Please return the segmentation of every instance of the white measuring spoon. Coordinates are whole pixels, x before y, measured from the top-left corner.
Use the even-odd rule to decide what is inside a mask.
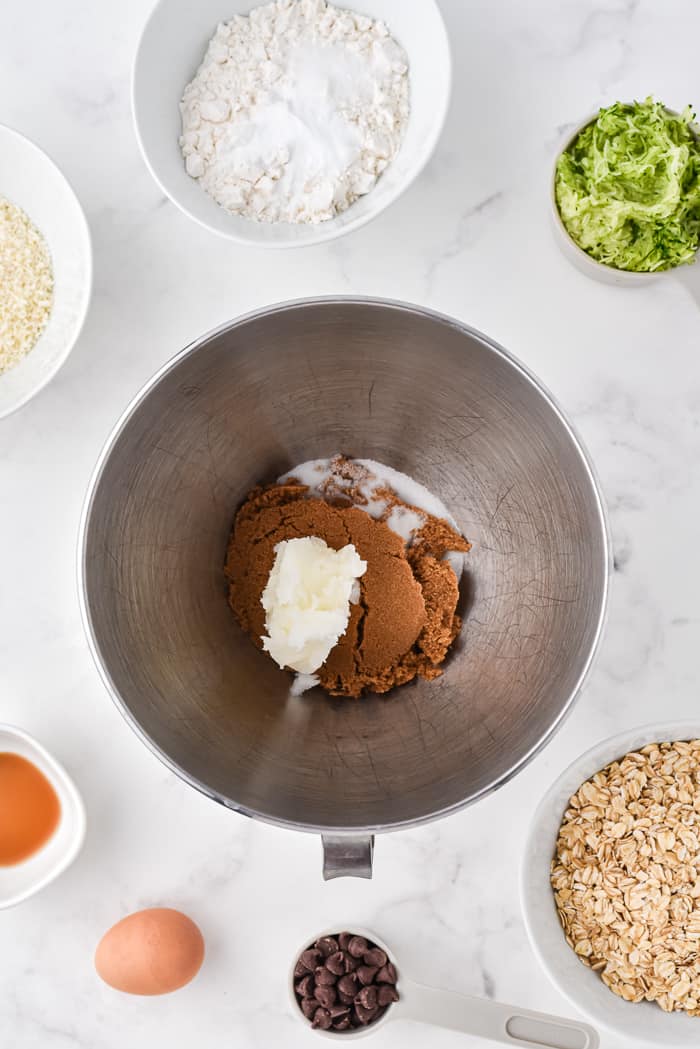
[[[599,1049],[598,1033],[587,1024],[572,1020],[458,993],[431,988],[408,980],[403,974],[390,950],[375,933],[362,929],[352,923],[343,927],[371,941],[383,950],[397,969],[399,1001],[389,1006],[378,1020],[363,1028],[338,1032],[315,1029],[317,1034],[337,1040],[357,1038],[372,1034],[388,1022],[406,1020],[437,1026],[520,1049]],[[294,1014],[309,1028],[309,1023],[299,1008],[294,989],[294,966],[302,952],[323,936],[337,936],[341,927],[321,933],[299,950],[290,971],[289,988]]]

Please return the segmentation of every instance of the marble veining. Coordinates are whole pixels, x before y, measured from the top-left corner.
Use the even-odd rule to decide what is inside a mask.
[[[566,1014],[570,1009],[540,970],[526,940],[518,902],[518,864],[530,815],[545,786],[585,747],[617,730],[661,717],[690,717],[697,707],[698,587],[696,549],[700,491],[699,275],[670,276],[644,289],[616,289],[585,279],[561,256],[548,227],[547,196],[554,151],[567,130],[602,103],[654,93],[672,105],[700,104],[697,70],[698,0],[441,0],[455,58],[454,96],[444,135],[429,167],[410,191],[378,220],[341,241],[291,254],[241,249],[200,229],[165,200],[140,159],[129,112],[129,67],[150,0],[128,0],[112,11],[84,0],[13,5],[0,39],[2,120],[38,141],[64,169],[86,207],[95,246],[95,296],[81,340],[56,380],[24,410],[0,424],[2,579],[0,598],[0,718],[34,732],[70,770],[87,800],[89,831],[78,863],[46,891],[0,918],[0,1046],[4,1049],[168,1049],[302,1047],[313,1041],[287,1012],[285,966],[306,935],[338,921],[365,923],[391,944],[408,973],[419,980]],[[374,294],[425,303],[482,329],[525,361],[555,393],[587,442],[607,497],[616,553],[608,626],[599,659],[582,697],[555,740],[516,780],[474,807],[443,822],[378,840],[374,882],[321,882],[318,840],[253,823],[207,801],[168,773],[129,731],[105,693],[84,641],[75,587],[75,542],[83,494],[101,444],[126,402],[155,369],[193,338],[239,313],[280,299],[328,293]],[[186,990],[164,1000],[127,999],[99,984],[91,958],[101,933],[126,912],[159,902],[179,906],[201,923],[210,952],[199,979]],[[390,1025],[374,1038],[383,1049],[420,1049],[428,1034],[417,1027]],[[431,1030],[434,1049],[481,1044]],[[635,1048],[603,1034],[603,1049]]]

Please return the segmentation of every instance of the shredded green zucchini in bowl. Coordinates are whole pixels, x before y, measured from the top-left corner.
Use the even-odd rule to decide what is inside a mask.
[[[575,243],[597,261],[614,268],[637,272],[663,271],[693,261],[700,242],[700,144],[693,125],[694,115],[690,107],[677,115],[649,97],[643,102],[619,103],[599,111],[598,117],[585,127],[559,157],[555,175],[555,198],[563,224]]]

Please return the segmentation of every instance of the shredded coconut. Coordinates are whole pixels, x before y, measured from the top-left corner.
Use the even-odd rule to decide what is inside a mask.
[[[408,59],[383,23],[320,0],[276,0],[218,26],[194,79],[186,86],[181,104],[182,132],[180,143],[187,171],[228,212],[265,222],[320,223],[347,209],[357,198],[369,192],[398,151],[409,115]]]
[[[45,239],[23,210],[4,198],[0,198],[0,374],[17,364],[35,345],[45,326],[51,311],[53,299],[53,274],[49,251]]]

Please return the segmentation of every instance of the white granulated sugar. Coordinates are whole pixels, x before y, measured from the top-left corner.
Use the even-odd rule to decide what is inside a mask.
[[[386,520],[387,526],[407,542],[410,542],[417,532],[422,528],[425,523],[425,517],[419,513],[401,506],[394,506]]]
[[[278,483],[283,483],[292,478],[309,488],[309,496],[323,499],[325,487],[331,480],[335,491],[349,493],[351,488],[359,492],[363,501],[358,505],[373,518],[381,518],[387,511],[387,502],[381,495],[382,489],[390,488],[408,507],[393,507],[386,520],[387,525],[410,546],[425,521],[420,511],[446,521],[459,533],[459,526],[443,502],[424,486],[409,476],[379,462],[368,459],[352,459],[353,464],[367,471],[362,482],[355,477],[345,477],[336,469],[340,456],[335,455],[330,458],[306,461],[278,478]],[[444,557],[460,580],[464,568],[464,554],[450,550]]]
[[[355,477],[343,477],[337,468],[337,462],[341,458],[338,454],[326,459],[310,460],[298,465],[278,478],[277,483],[283,483],[291,478],[308,487],[313,497],[323,498],[325,485],[332,479],[334,489],[344,491],[353,488],[360,492],[363,500],[362,508],[373,517],[379,517],[386,512],[387,504],[380,494],[382,489],[389,488],[404,502],[435,517],[447,520],[452,527],[459,532],[459,527],[443,502],[424,486],[407,475],[374,460],[358,458],[350,461],[367,472],[362,482]],[[394,530],[408,540],[424,523],[419,514],[402,507],[394,507],[393,523],[397,526]]]
[[[265,222],[318,223],[332,218],[370,191],[399,149],[409,115],[408,59],[382,22],[330,5],[324,0],[276,0],[219,25],[194,79],[186,86],[181,104],[182,132],[180,143],[187,171],[227,212]]]

